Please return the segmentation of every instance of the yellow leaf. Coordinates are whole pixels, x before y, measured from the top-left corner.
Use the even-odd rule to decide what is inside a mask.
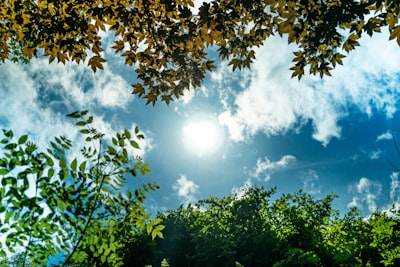
[[[395,26],[397,27],[394,27],[390,34],[390,40],[391,40],[395,38],[398,38],[396,39],[400,38],[400,26]]]
[[[117,53],[122,50],[123,50],[125,45],[124,46],[124,41],[120,40],[115,41],[116,45],[112,46],[112,48],[116,50],[115,53]]]
[[[95,24],[96,28],[100,28],[102,31],[106,31],[106,29],[104,25],[103,21],[99,20],[101,19],[96,18]]]
[[[24,55],[29,57],[30,58],[31,58],[35,51],[35,48],[29,47],[24,47],[23,55],[24,53]]]
[[[135,88],[132,92],[132,94],[138,94],[140,98],[141,95],[142,96],[145,92],[145,90],[143,86],[141,85],[143,84],[138,83],[131,85],[131,86]]]
[[[197,36],[195,40],[196,44],[199,48],[204,48],[204,44],[202,38],[199,36]]]
[[[47,1],[39,0],[37,6],[39,9],[43,9],[47,7]]]

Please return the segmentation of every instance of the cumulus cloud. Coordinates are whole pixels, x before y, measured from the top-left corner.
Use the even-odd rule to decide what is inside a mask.
[[[320,186],[316,185],[319,180],[319,176],[315,170],[309,170],[301,179],[303,183],[303,188],[305,191],[306,192],[310,194],[320,194],[321,190]]]
[[[368,209],[371,213],[377,211],[377,202],[380,196],[382,191],[382,187],[381,183],[373,181],[367,178],[362,177],[359,182],[349,187],[349,191],[355,194],[352,199],[352,201],[346,206],[351,207],[357,207],[362,208],[363,204],[365,203]]]
[[[233,95],[233,101],[226,101],[226,94],[220,100],[225,105],[225,109],[220,115],[220,121],[228,128],[231,138],[235,141],[244,141],[259,133],[263,133],[268,136],[273,135],[284,134],[290,131],[297,132],[310,121],[314,129],[311,137],[327,146],[331,139],[341,137],[341,127],[339,121],[350,114],[349,107],[355,107],[356,111],[371,117],[374,112],[380,112],[391,118],[397,109],[400,94],[398,83],[400,68],[400,63],[389,58],[400,57],[400,51],[394,42],[388,42],[386,34],[376,35],[373,39],[363,39],[361,45],[345,59],[344,64],[333,71],[332,76],[321,79],[306,75],[300,82],[295,79],[290,79],[292,73],[288,70],[291,65],[292,54],[294,47],[287,45],[287,41],[278,37],[271,38],[260,48],[256,52],[257,59],[253,65],[251,72],[232,74],[222,67],[212,77],[216,81],[221,83],[220,87],[225,88],[236,79],[240,79],[246,76],[249,82],[243,87],[242,91]],[[385,51],[379,48],[385,46]]]
[[[393,207],[398,210],[400,209],[400,189],[399,172],[393,172],[390,176],[390,180],[391,180],[390,184],[390,188],[389,192],[390,202],[385,204],[382,210],[385,212],[390,216],[396,214],[394,214],[392,209]]]
[[[0,98],[2,108],[0,116],[0,127],[11,129],[18,135],[29,133],[39,145],[47,145],[49,140],[56,134],[61,134],[65,135],[69,138],[73,137],[77,132],[75,128],[67,121],[65,117],[52,111],[47,103],[42,103],[39,98],[41,93],[34,79],[18,65],[7,63],[0,66]]]
[[[79,130],[73,124],[71,120],[64,115],[68,113],[77,110],[89,109],[93,116],[102,109],[124,108],[132,99],[129,86],[124,79],[107,68],[101,73],[95,74],[86,66],[69,63],[65,65],[57,64],[49,64],[46,58],[34,59],[29,65],[14,64],[9,62],[0,65],[0,95],[2,110],[0,117],[0,128],[13,129],[17,135],[28,133],[40,147],[45,147],[54,136],[63,135],[75,142]],[[94,121],[96,127],[108,135],[114,134],[116,130],[121,130],[114,122],[113,126],[100,115]],[[145,151],[152,149],[150,138],[140,142],[143,149],[138,154],[143,155]]]
[[[177,180],[175,184],[173,186],[173,190],[176,191],[178,197],[182,200],[185,205],[192,203],[193,203],[197,200],[196,199],[195,195],[199,193],[199,186],[195,183],[192,181],[188,179],[186,175],[182,174]]]
[[[232,194],[237,196],[238,199],[242,198],[246,190],[252,186],[251,180],[250,178],[246,180],[242,186],[238,187],[233,187],[231,191]]]
[[[68,108],[95,107],[99,105],[103,107],[112,108],[124,108],[133,97],[130,93],[131,91],[130,85],[119,75],[115,73],[107,66],[101,72],[93,73],[91,69],[86,66],[72,63],[66,63],[65,65],[53,63],[49,64],[46,57],[31,62],[28,68],[21,68],[18,72],[24,72],[31,77],[35,77],[36,85],[38,88],[42,99],[47,98],[52,98],[52,105],[56,104],[55,99],[59,100],[59,104],[62,104]]]
[[[391,178],[390,189],[390,199],[392,203],[396,203],[400,204],[400,187],[399,176],[399,172],[393,172],[390,177]]]
[[[267,157],[263,158],[265,159],[258,158],[255,167],[249,171],[246,170],[246,173],[252,177],[266,182],[270,180],[272,174],[287,167],[296,161],[295,157],[291,155],[284,155],[280,160],[276,161],[272,161]]]

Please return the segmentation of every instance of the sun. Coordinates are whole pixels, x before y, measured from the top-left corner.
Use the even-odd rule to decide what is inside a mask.
[[[187,120],[182,129],[182,139],[184,146],[187,150],[189,152],[199,157],[209,156],[217,152],[221,148],[223,141],[223,130],[214,116],[205,114],[199,114],[192,116]]]

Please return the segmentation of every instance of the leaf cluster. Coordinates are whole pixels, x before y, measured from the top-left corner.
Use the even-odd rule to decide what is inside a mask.
[[[205,2],[196,11],[192,0],[94,0],[52,1],[48,0],[32,1],[10,0],[0,7],[0,60],[28,61],[34,56],[38,56],[40,51],[49,58],[49,62],[56,60],[62,63],[70,60],[79,63],[85,60],[94,71],[104,68],[105,59],[103,53],[104,49],[100,32],[111,31],[115,34],[115,44],[112,48],[124,58],[127,65],[134,66],[139,81],[133,85],[132,93],[144,98],[153,105],[160,100],[167,104],[183,95],[185,90],[189,90],[200,86],[207,72],[215,68],[213,60],[208,59],[207,48],[215,47],[221,59],[228,60],[233,69],[249,68],[255,57],[255,47],[261,46],[268,37],[276,34],[287,37],[289,44],[294,44],[299,48],[294,54],[292,70],[292,77],[301,78],[307,70],[310,74],[329,75],[332,69],[343,62],[344,55],[359,46],[359,39],[366,34],[371,36],[384,28],[388,28],[391,39],[396,39],[400,45],[400,25],[398,21],[400,6],[399,1],[387,0],[329,0],[325,1],[291,0],[265,0],[261,1],[249,0],[216,0]]]
[[[268,190],[257,186],[246,189],[241,195],[232,195],[222,198],[210,197],[195,204],[169,211],[158,215],[165,227],[163,239],[156,240],[151,251],[142,251],[138,248],[131,254],[152,253],[152,260],[144,263],[156,266],[164,258],[173,266],[236,266],[240,263],[244,266],[329,266],[398,266],[400,259],[399,255],[400,243],[398,239],[400,232],[400,211],[394,208],[390,213],[378,212],[365,219],[358,210],[352,209],[341,217],[338,211],[332,208],[332,202],[337,196],[330,194],[321,199],[316,199],[310,195],[301,191],[291,194],[284,194],[272,201],[275,188]],[[126,266],[135,266],[129,262],[125,262]]]
[[[122,228],[127,232],[137,229],[146,229],[148,234],[154,237],[162,237],[160,221],[151,219],[143,206],[146,194],[158,188],[154,183],[140,185],[133,191],[122,191],[122,187],[129,176],[135,177],[139,174],[144,175],[151,171],[148,166],[140,157],[132,155],[136,149],[140,149],[138,140],[145,138],[137,127],[132,135],[127,129],[111,138],[111,143],[107,143],[103,133],[92,127],[93,117],[86,111],[69,113],[86,142],[79,157],[71,158],[74,147],[72,141],[63,136],[56,137],[44,151],[39,150],[34,143],[29,140],[27,134],[15,139],[12,130],[3,130],[3,137],[0,141],[1,145],[0,168],[0,232],[5,238],[6,249],[14,254],[19,247],[23,252],[23,267],[28,260],[35,266],[45,266],[50,258],[57,256],[64,260],[56,266],[69,266],[76,263],[89,266],[100,265],[119,266],[123,263],[119,250],[124,244],[116,238]],[[0,250],[1,256],[5,256],[5,248]]]

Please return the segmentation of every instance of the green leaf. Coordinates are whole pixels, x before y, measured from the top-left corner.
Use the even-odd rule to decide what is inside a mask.
[[[4,222],[7,224],[9,223],[11,218],[12,218],[13,214],[13,212],[7,211],[6,213]]]
[[[76,158],[71,162],[70,166],[73,171],[76,171],[77,167],[77,159]]]
[[[11,144],[7,144],[4,148],[4,149],[9,150],[14,150],[17,146],[17,144],[13,143],[9,143]]]
[[[153,228],[151,224],[147,224],[146,226],[146,230],[147,234],[150,234],[152,232]]]
[[[93,121],[93,116],[89,116],[88,121],[87,119],[87,124],[91,124]]]
[[[4,135],[8,138],[12,138],[14,136],[13,131],[9,130],[8,131],[4,130],[3,131]]]
[[[131,146],[137,149],[140,149],[140,146],[139,145],[136,141],[132,140],[130,142]]]
[[[117,152],[113,147],[109,146],[108,149],[108,151],[107,152],[111,155],[116,155],[117,153]]]
[[[126,146],[125,145],[124,139],[120,138],[122,139],[119,139],[118,144],[120,147]]]
[[[131,138],[131,136],[130,132],[126,129],[124,129],[124,133],[126,138],[129,139]]]
[[[58,203],[57,201],[58,205],[59,209],[60,207],[61,212],[64,212],[66,205],[64,201],[60,199],[58,199]]]
[[[25,135],[21,136],[18,140],[18,144],[20,145],[24,144],[27,140],[28,139],[28,135]]]
[[[76,112],[73,112],[69,114],[66,115],[67,117],[76,118],[82,117],[81,116],[79,111],[74,111]]]
[[[118,145],[118,143],[117,139],[113,137],[112,139],[112,143],[116,146]]]
[[[79,169],[83,174],[85,172],[86,168],[86,161],[85,161],[81,163],[79,167]]]
[[[80,126],[84,126],[88,123],[85,121],[79,121],[75,123],[75,125]]]
[[[3,178],[1,182],[3,186],[5,186],[9,184],[11,185],[16,184],[16,180],[17,182],[16,178],[12,177],[6,177],[8,178]],[[11,189],[10,191],[7,193],[10,193]]]
[[[9,171],[6,169],[0,169],[0,175],[4,175],[8,174]]]

